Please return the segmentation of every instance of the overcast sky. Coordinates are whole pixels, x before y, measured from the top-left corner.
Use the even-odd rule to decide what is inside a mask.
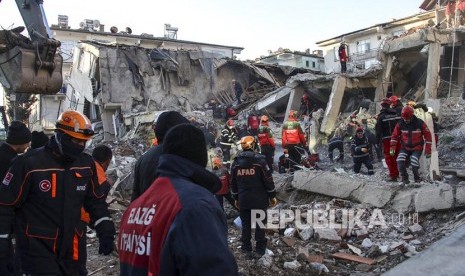
[[[164,23],[169,23],[174,27],[179,28],[178,39],[232,46],[237,46],[245,48],[238,59],[253,59],[262,55],[266,55],[268,50],[276,50],[280,47],[300,51],[310,48],[313,52],[316,48],[316,42],[397,18],[405,17],[419,12],[420,0],[321,0],[241,0],[225,1],[221,0],[168,0],[164,1],[142,0],[123,1],[107,0],[44,0],[44,8],[49,24],[57,24],[58,14],[68,15],[71,28],[78,28],[80,22],[86,19],[98,19],[105,27],[106,32],[112,26],[116,26],[120,31],[130,26],[134,34],[149,33],[159,37],[164,36]],[[24,25],[14,0],[0,0],[0,27],[7,29],[15,26]]]

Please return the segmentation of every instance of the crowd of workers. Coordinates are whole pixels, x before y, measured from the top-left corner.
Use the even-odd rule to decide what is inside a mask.
[[[268,116],[252,112],[248,119],[247,129],[241,133],[235,127],[234,120],[228,119],[220,135],[221,153],[213,157],[208,157],[206,133],[176,111],[168,111],[161,114],[154,125],[157,142],[137,162],[134,169],[134,182],[131,203],[122,217],[117,241],[120,260],[121,275],[237,275],[237,264],[227,242],[227,225],[223,205],[224,198],[239,212],[242,224],[241,248],[249,257],[265,255],[267,241],[264,229],[251,223],[252,210],[264,210],[277,204],[273,175],[274,157],[276,147]],[[112,157],[111,149],[103,145],[96,146],[91,156],[83,152],[94,133],[88,117],[76,111],[64,111],[57,120],[55,134],[49,139],[44,133],[32,132],[22,123],[15,121],[10,124],[6,142],[0,146],[0,173],[4,176],[0,189],[0,275],[87,275],[86,230],[88,226],[96,230],[99,241],[99,253],[107,255],[113,252],[116,230],[105,200],[111,187],[104,175]],[[407,164],[412,168],[414,181],[421,182],[419,159],[423,151],[428,158],[431,153],[431,134],[426,124],[414,115],[414,109],[427,107],[413,103],[403,106],[396,96],[382,100],[375,128],[375,135],[368,135],[368,128],[353,117],[346,129],[337,129],[327,145],[330,162],[344,162],[344,141],[350,127],[356,128],[351,139],[351,151],[354,172],[359,173],[363,164],[371,176],[374,172],[373,165],[372,140],[381,145],[389,172],[389,181],[396,181],[400,175],[404,184],[409,184]],[[291,110],[282,127],[282,139],[283,155],[279,157],[278,173],[289,173],[300,168],[303,156],[310,155],[305,134],[301,126],[297,112]],[[311,105],[303,97],[301,112],[311,116]],[[242,150],[231,159],[231,150],[238,143]],[[335,160],[333,153],[337,148],[340,154]],[[253,229],[256,245],[251,243]],[[210,158],[211,169],[205,168]]]

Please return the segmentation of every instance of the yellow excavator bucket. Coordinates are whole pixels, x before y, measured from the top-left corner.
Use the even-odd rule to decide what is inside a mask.
[[[52,69],[39,66],[40,62],[37,60],[37,56],[35,50],[22,48],[17,46],[4,53],[0,54],[0,83],[9,91],[17,93],[40,94],[54,94],[61,90],[63,80],[62,75],[62,69],[63,59],[60,54],[55,54],[54,59],[54,66]]]

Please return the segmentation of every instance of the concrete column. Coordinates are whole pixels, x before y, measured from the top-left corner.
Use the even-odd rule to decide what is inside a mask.
[[[429,46],[428,57],[427,76],[426,83],[425,100],[430,98],[435,99],[437,98],[437,92],[439,84],[439,80],[440,58],[440,47],[441,47],[440,43],[430,43]]]
[[[338,117],[340,110],[340,108],[344,94],[346,86],[346,78],[342,76],[337,76],[333,84],[331,94],[326,108],[325,113],[320,130],[328,135],[334,130]]]
[[[465,69],[461,69],[464,68],[465,68],[465,47],[460,47],[459,50],[459,63],[457,67],[458,67],[457,84],[460,87],[462,87],[464,82],[465,82]],[[456,96],[460,96],[460,94],[458,95],[453,95]]]
[[[290,110],[299,111],[300,107],[300,101],[302,97],[304,91],[303,87],[296,87],[293,89],[291,89],[288,104],[286,110],[286,112],[284,122],[287,121],[289,112]],[[296,114],[299,116],[300,116],[300,114]]]
[[[384,67],[383,72],[378,77],[378,83],[377,87],[375,91],[375,96],[374,101],[377,102],[384,98],[387,94],[387,90],[389,86],[391,78],[392,62],[392,56],[388,54],[385,58],[386,61]]]
[[[115,114],[115,110],[113,109],[103,109],[103,111],[101,115],[103,125],[104,137],[104,141],[114,141],[115,139],[115,129],[113,121],[113,114]]]

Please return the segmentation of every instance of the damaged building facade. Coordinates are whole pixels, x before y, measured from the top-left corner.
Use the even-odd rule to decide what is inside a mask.
[[[94,72],[89,68],[95,66],[84,63],[92,60],[94,62],[99,59],[93,59],[88,55],[82,52],[91,47],[79,46],[82,41],[98,41],[101,48],[105,46],[118,45],[129,47],[151,49],[161,49],[175,51],[197,51],[205,53],[205,55],[220,58],[234,59],[243,49],[242,47],[212,44],[181,40],[170,37],[154,37],[153,35],[144,33],[139,35],[127,32],[130,28],[123,32],[117,32],[113,27],[111,32],[105,31],[104,24],[90,26],[87,24],[81,24],[81,29],[71,29],[59,16],[58,25],[52,25],[51,29],[55,38],[62,43],[60,49],[64,57],[63,70],[64,81],[62,90],[55,95],[41,95],[38,101],[31,106],[30,111],[29,124],[33,130],[43,130],[49,133],[53,131],[55,122],[60,112],[68,108],[77,108],[77,110],[85,111],[88,116],[92,118],[94,122],[100,120],[99,110],[90,103],[94,100],[87,95],[91,95],[93,90],[98,89],[94,74],[98,76],[100,71]],[[76,66],[81,69],[74,71],[77,78],[82,78],[82,70],[88,70],[88,77],[84,83],[77,83],[74,78],[74,87],[71,83],[72,77],[71,75]],[[76,64],[76,58],[80,63]]]

